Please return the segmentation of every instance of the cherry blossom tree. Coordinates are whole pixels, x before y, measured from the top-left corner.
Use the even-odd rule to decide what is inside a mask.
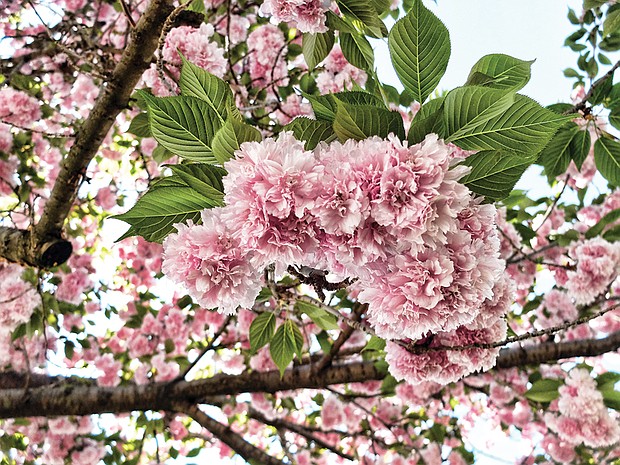
[[[485,454],[475,439],[480,424],[528,450],[502,459],[523,464],[617,464],[620,459],[619,389],[620,309],[620,83],[614,83],[620,39],[620,7],[612,1],[584,0],[582,12],[569,9],[568,19],[575,29],[565,42],[577,55],[576,66],[563,72],[575,85],[566,102],[543,106],[519,92],[530,79],[531,62],[498,53],[481,57],[461,88],[437,89],[450,59],[450,31],[420,0],[397,2],[378,0],[187,0],[25,0],[0,5],[0,405],[0,464],[123,464],[198,463],[219,458],[228,464],[472,464]],[[385,40],[402,90],[379,81],[371,38]],[[539,166],[551,194],[538,199],[513,186],[530,167]]]

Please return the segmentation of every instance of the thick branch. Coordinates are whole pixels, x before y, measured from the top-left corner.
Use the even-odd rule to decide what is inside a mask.
[[[87,168],[113,124],[118,114],[127,107],[131,95],[142,74],[150,65],[164,22],[173,9],[171,0],[152,0],[131,34],[131,38],[112,74],[110,79],[101,86],[99,94],[91,112],[77,132],[74,143],[66,157],[62,161],[59,174],[46,204],[40,220],[31,231],[14,230],[10,232],[11,240],[0,245],[0,256],[8,260],[33,266],[48,267],[67,260],[71,252],[66,245],[57,245],[63,253],[52,254],[52,259],[42,257],[49,254],[48,248],[54,245],[53,239],[60,239],[64,222],[70,211]]]
[[[378,369],[372,361],[327,366],[320,372],[316,372],[311,365],[301,365],[285,371],[282,379],[278,371],[244,373],[240,375],[219,375],[206,379],[168,383],[154,383],[140,386],[132,385],[112,388],[94,386],[92,379],[85,379],[82,384],[74,378],[59,385],[58,377],[48,384],[38,379],[32,385],[43,386],[29,389],[15,388],[15,383],[1,383],[0,386],[12,386],[8,389],[0,389],[0,418],[65,415],[80,415],[129,412],[139,410],[172,410],[171,400],[193,404],[203,402],[208,403],[213,396],[231,395],[253,392],[273,392],[306,388],[321,388],[337,384],[383,379],[386,373]],[[557,343],[548,342],[521,348],[508,348],[501,351],[496,365],[498,369],[522,366],[581,356],[595,356],[620,349],[620,331],[601,339],[568,341]]]
[[[218,439],[227,445],[239,455],[247,461],[255,460],[259,463],[266,465],[284,465],[283,462],[275,458],[243,439],[243,437],[236,433],[229,427],[213,419],[202,411],[195,405],[176,403],[173,406],[175,411],[185,414],[189,416],[209,431]]]
[[[69,241],[53,236],[40,237],[35,241],[30,231],[0,226],[0,257],[9,261],[39,268],[49,268],[65,262],[70,256],[72,252],[72,246]]]
[[[85,380],[89,385],[78,385],[74,382],[57,386],[46,386],[28,390],[20,389],[0,390],[0,418],[63,415],[84,415],[102,413],[118,413],[139,410],[170,410],[172,399],[194,404],[204,400],[211,396],[222,395],[233,395],[246,392],[275,392],[286,390],[305,388],[319,388],[335,384],[383,379],[385,372],[378,370],[372,362],[356,362],[343,365],[333,365],[325,369],[320,373],[315,373],[310,365],[303,365],[285,371],[282,379],[278,371],[244,373],[240,375],[217,375],[210,378],[187,382],[159,383],[113,387],[99,387],[90,385],[91,380]]]
[[[496,368],[504,368],[517,367],[542,363],[575,357],[588,356],[596,356],[615,351],[620,348],[620,331],[612,334],[605,338],[598,339],[575,340],[556,343],[552,342],[545,342],[533,346],[506,348],[501,351],[496,364]]]

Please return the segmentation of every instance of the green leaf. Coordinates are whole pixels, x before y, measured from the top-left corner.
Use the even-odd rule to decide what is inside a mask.
[[[538,161],[540,165],[544,166],[545,172],[549,179],[552,179],[563,173],[565,173],[572,158],[570,149],[573,138],[579,131],[578,127],[575,123],[571,122],[558,130],[540,154]]]
[[[303,337],[300,330],[291,320],[287,320],[283,324],[279,326],[270,342],[270,352],[272,359],[278,368],[282,377],[286,368],[294,358],[295,353],[301,353],[303,346]]]
[[[160,98],[151,95],[143,91],[138,91],[148,103],[149,119],[152,133],[156,140],[167,149],[180,156],[192,161],[215,162],[211,147],[212,138],[220,127],[220,117],[207,103],[194,97],[181,96]]]
[[[213,200],[213,206],[217,206],[223,204],[224,197],[222,179],[227,173],[224,169],[204,163],[193,163],[191,164],[186,164],[168,165],[175,175],[182,180],[185,184],[201,194],[206,198]]]
[[[296,139],[305,142],[304,147],[307,150],[312,150],[322,141],[330,142],[336,139],[336,136],[330,123],[315,120],[305,117],[297,117],[284,127],[283,130],[288,131],[292,131]]]
[[[335,41],[333,31],[331,30],[324,33],[303,33],[302,45],[303,55],[309,70],[313,70],[319,63],[325,59],[332,49]]]
[[[506,110],[489,120],[475,126],[468,125],[468,132],[459,131],[458,136],[452,135],[449,128],[458,129],[471,121],[476,119],[479,111],[485,110],[487,106],[494,106],[494,110],[500,107],[492,103],[487,99],[473,99],[468,93],[457,90],[458,92],[453,91],[449,93],[444,102],[444,123],[447,135],[446,140],[454,143],[467,150],[502,150],[535,155],[546,145],[558,128],[574,117],[569,115],[560,115],[544,108],[534,101],[524,96],[516,94],[514,103]],[[488,92],[502,92],[497,90],[481,88]],[[502,99],[500,103],[505,104],[506,100]]]
[[[358,34],[340,33],[339,39],[342,51],[343,54],[349,63],[358,68],[368,71],[372,71],[374,68],[374,52],[368,40],[365,36]]]
[[[444,131],[440,127],[443,121],[442,116],[444,98],[442,96],[441,98],[433,99],[424,104],[416,114],[412,121],[408,135],[408,139],[409,145],[417,144],[423,140],[429,133],[440,133]]]
[[[575,164],[578,169],[581,170],[582,165],[589,153],[591,146],[591,138],[590,134],[588,130],[581,130],[576,133],[570,143],[570,151],[571,157]]]
[[[603,399],[604,404],[609,408],[611,408],[617,411],[620,411],[620,392],[613,390],[605,390],[607,391],[602,391]]]
[[[459,182],[467,186],[471,191],[482,195],[491,200],[500,200],[508,196],[516,183],[520,178],[525,170],[535,161],[535,157],[507,152],[495,151],[480,151],[466,158],[464,164],[471,167],[470,173],[463,177]]]
[[[620,185],[620,144],[612,140],[601,136],[594,144],[594,155],[597,168],[606,180],[616,186]]]
[[[613,227],[604,233],[602,237],[607,241],[610,242],[615,242],[620,241],[620,225]]]
[[[156,148],[153,151],[151,155],[154,160],[159,164],[161,164],[175,155],[164,147],[163,145],[158,144]]]
[[[127,131],[128,132],[135,135],[139,137],[152,137],[149,123],[148,114],[144,112],[140,113],[133,118]]]
[[[603,37],[606,37],[613,33],[617,32],[620,28],[620,10],[615,10],[609,13],[608,13],[604,21],[603,26]]]
[[[232,92],[229,86],[226,82],[203,69],[186,60],[181,54],[182,61],[182,65],[179,83],[182,95],[195,97],[207,103],[216,113],[221,125],[226,117],[228,103],[233,97]]]
[[[376,96],[368,92],[362,91],[346,91],[340,93],[317,96],[304,93],[301,94],[309,100],[317,119],[331,123],[334,121],[336,114],[336,99],[354,105],[364,105],[375,106],[384,109],[386,108],[383,102]]]
[[[513,104],[515,100],[515,94],[504,92],[500,90],[476,86],[463,86],[448,93],[444,100],[444,124],[443,129],[446,135],[455,140],[483,131],[489,121],[496,119],[505,113]]]
[[[296,301],[295,306],[296,310],[305,314],[320,328],[324,330],[336,330],[340,329],[337,323],[337,318],[333,315],[329,314],[327,311],[309,303],[301,301]]]
[[[620,209],[615,209],[608,213],[599,220],[596,224],[591,227],[586,231],[585,236],[588,240],[601,234],[606,227],[620,219]]]
[[[400,140],[404,139],[404,129],[401,115],[397,112],[366,105],[353,105],[345,103],[337,99],[336,118],[333,125],[334,131],[340,140],[344,142],[349,139],[362,140],[375,135],[384,138],[390,133],[394,133]]]
[[[584,0],[583,5],[583,9],[586,10],[603,6],[606,2],[606,0]]]
[[[525,397],[536,402],[550,402],[560,396],[558,390],[562,383],[560,380],[554,379],[541,379],[533,383],[530,389],[524,393]]]
[[[144,194],[128,212],[110,218],[123,221],[131,225],[131,229],[118,240],[138,234],[148,241],[161,242],[169,234],[174,231],[174,224],[185,222],[190,219],[196,223],[200,222],[200,214],[203,209],[224,205],[217,199],[210,199],[190,187],[163,187],[151,190]]]
[[[447,67],[450,55],[450,40],[448,31],[442,22],[424,6],[421,0],[416,0],[408,14],[394,25],[388,37],[388,43],[391,57],[394,68],[400,80],[404,86],[418,102],[423,103],[437,86]]]
[[[384,350],[386,345],[386,341],[383,339],[377,336],[373,335],[362,350],[362,352],[367,351],[382,351]]]
[[[271,341],[272,337],[274,336],[276,325],[276,318],[274,313],[266,311],[257,316],[252,322],[249,329],[250,350],[254,353]]]
[[[369,0],[337,0],[336,2],[343,14],[347,17],[355,21],[358,21],[367,28],[367,32],[372,36],[376,38],[386,37],[387,33],[387,29],[379,17],[375,8]]]
[[[616,383],[620,382],[620,373],[612,372],[606,372],[596,377],[596,381],[598,389],[602,391],[607,390],[613,390]]]
[[[473,66],[468,78],[466,85],[477,85],[510,91],[516,91],[524,87],[530,79],[531,73],[531,66],[534,61],[526,61],[502,54],[491,54],[483,57]]]
[[[215,135],[212,144],[213,155],[222,166],[225,162],[234,157],[234,151],[239,150],[241,143],[252,141],[258,142],[262,140],[262,135],[259,130],[245,123],[229,118]]]

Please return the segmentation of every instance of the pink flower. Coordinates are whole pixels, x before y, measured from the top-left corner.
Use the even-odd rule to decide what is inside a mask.
[[[577,271],[567,271],[568,280],[566,284],[568,291],[578,304],[590,304],[602,293],[604,292],[616,277],[620,268],[620,243],[610,243],[601,238],[594,238],[583,242],[574,247],[570,252],[571,257],[577,261]]]
[[[241,248],[240,241],[234,237],[221,218],[222,212],[221,208],[203,211],[203,225],[194,225],[190,222],[188,226],[181,224],[176,225],[178,232],[168,236],[164,242],[164,261],[161,269],[174,281],[185,286],[197,303],[205,308],[218,308],[221,312],[233,314],[238,306],[251,308],[261,288],[262,277],[260,270],[251,265],[248,254]]]
[[[41,304],[41,299],[35,288],[31,284],[26,282],[21,279],[23,268],[18,265],[5,263],[0,263],[0,335],[13,331],[17,326],[30,320],[30,318],[35,308]]]
[[[269,84],[280,85],[285,85],[288,80],[287,76],[288,74],[285,57],[287,49],[285,39],[281,30],[275,26],[270,24],[266,24],[258,27],[250,33],[247,39],[247,44],[249,51],[250,75],[253,81],[254,86],[264,86]]]
[[[336,93],[345,90],[350,90],[353,86],[353,82],[361,86],[365,84],[367,77],[366,73],[348,62],[343,54],[339,44],[334,45],[334,46],[324,62],[324,70],[317,77],[316,81],[321,94]]]
[[[345,420],[343,405],[335,396],[331,395],[324,400],[321,411],[322,429],[333,429],[342,424]]]
[[[17,169],[19,165],[19,161],[17,157],[13,156],[9,156],[8,160],[4,160],[0,158],[0,196],[5,195],[10,195],[14,193],[13,189],[16,185],[16,179]]]
[[[325,12],[330,8],[331,0],[267,0],[261,5],[260,12],[267,14],[271,14],[276,21],[281,22],[289,22],[303,33],[320,33],[328,31],[325,25],[326,16]]]
[[[0,121],[2,121],[22,127],[29,127],[41,118],[41,111],[37,100],[24,92],[8,87],[0,89]]]
[[[166,37],[166,41],[163,50],[163,58],[169,64],[176,66],[181,66],[181,60],[179,52],[188,60],[194,64],[219,77],[222,77],[226,71],[227,62],[224,56],[224,51],[212,38],[214,31],[213,25],[204,23],[199,28],[195,28],[188,26],[182,26],[172,29]]]
[[[292,134],[281,133],[277,141],[269,138],[260,143],[254,142],[244,143],[236,154],[237,158],[224,164],[229,173],[224,179],[226,209],[222,216],[236,232],[242,246],[255,251],[255,258],[260,268],[271,262],[297,263],[316,246],[312,221],[307,221],[307,210],[312,207],[323,169],[317,162],[313,154],[303,149],[303,144],[295,139]]]
[[[88,271],[83,268],[78,268],[69,274],[65,274],[62,278],[62,282],[58,286],[55,294],[57,299],[71,303],[76,305],[80,303],[82,299],[82,294],[92,283]]]

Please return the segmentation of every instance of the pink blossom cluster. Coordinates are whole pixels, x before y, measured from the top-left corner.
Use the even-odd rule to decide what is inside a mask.
[[[298,29],[301,33],[322,33],[328,31],[325,23],[326,17],[325,13],[330,8],[331,0],[266,0],[261,6],[260,11],[265,14],[272,15],[273,19],[278,22],[287,22]]]
[[[32,284],[24,281],[21,277],[24,270],[21,266],[7,263],[0,263],[0,335],[5,336],[14,330],[17,326],[30,320],[30,318],[35,308],[41,304],[41,299],[39,294]]]
[[[564,385],[559,388],[560,397],[558,403],[559,414],[547,413],[544,417],[547,427],[556,432],[561,440],[574,445],[584,444],[589,447],[605,447],[613,445],[620,441],[620,425],[617,420],[611,417],[607,408],[603,402],[603,396],[597,388],[595,381],[586,369],[576,368],[569,373]]]
[[[5,87],[0,90],[0,121],[22,127],[29,127],[41,118],[41,112],[38,100],[24,92],[9,87]]]
[[[569,255],[576,263],[576,270],[566,272],[567,281],[564,285],[577,304],[590,304],[600,295],[605,292],[616,278],[620,269],[620,243],[611,243],[602,238],[598,237],[578,243],[569,250]]]
[[[287,80],[288,73],[286,59],[286,54],[287,48],[283,32],[277,27],[270,24],[266,24],[258,27],[249,34],[247,40],[247,44],[249,51],[249,73],[255,87],[259,86],[276,85],[285,85]]]
[[[367,76],[365,72],[354,66],[347,61],[343,54],[339,44],[336,44],[331,51],[323,63],[324,69],[317,77],[316,82],[321,94],[335,93],[352,89],[354,83],[362,86],[366,83]]]
[[[162,58],[176,78],[179,74],[182,61],[180,54],[193,63],[218,77],[223,77],[227,68],[227,62],[224,56],[224,50],[212,39],[214,32],[214,27],[210,24],[203,23],[198,29],[188,26],[182,26],[172,29],[167,36],[162,52]],[[163,83],[154,64],[146,71],[143,77],[145,84],[152,88],[154,95],[169,95],[171,92],[170,88],[175,88],[176,84],[170,81]]]
[[[250,308],[262,285],[262,270],[271,263],[279,275],[290,265],[303,265],[328,271],[330,279],[357,278],[353,288],[359,301],[368,304],[369,320],[378,335],[390,339],[425,340],[432,333],[443,333],[436,338],[443,346],[502,340],[505,332],[503,317],[511,301],[511,283],[501,278],[505,263],[499,257],[499,241],[495,227],[495,208],[473,198],[467,188],[457,182],[467,169],[454,164],[453,149],[433,135],[410,147],[393,137],[321,144],[314,152],[305,150],[303,144],[285,131],[276,139],[244,143],[236,153],[237,158],[224,163],[228,173],[223,179],[226,207],[203,211],[203,225],[177,225],[178,232],[165,239],[163,272],[176,282],[182,283],[201,306],[231,313],[239,306]],[[411,355],[416,371],[397,369],[398,376],[411,381],[455,379],[467,371],[491,367],[497,352],[479,349],[468,351],[433,352],[433,356]],[[435,356],[444,357],[458,368],[435,375],[430,367]]]

